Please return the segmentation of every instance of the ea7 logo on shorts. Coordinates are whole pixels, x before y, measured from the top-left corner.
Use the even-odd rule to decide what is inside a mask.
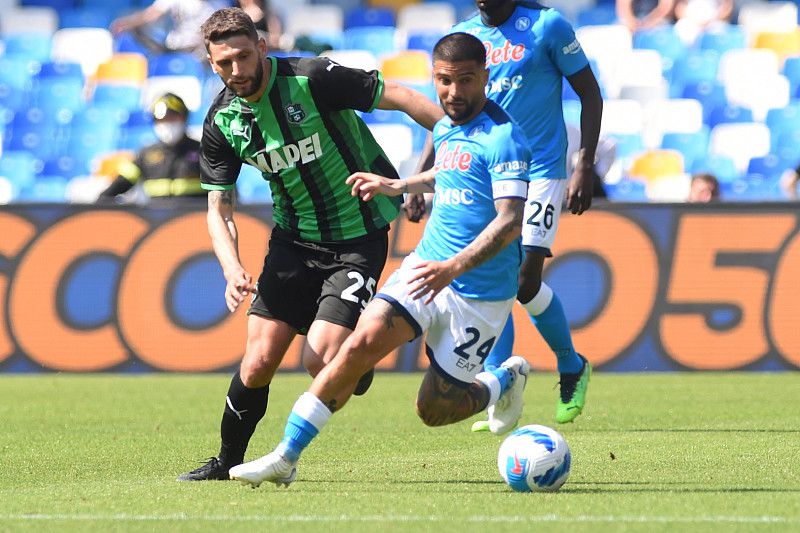
[[[296,103],[291,103],[285,107],[287,119],[290,123],[297,124],[301,123],[306,117],[306,114],[301,105]]]

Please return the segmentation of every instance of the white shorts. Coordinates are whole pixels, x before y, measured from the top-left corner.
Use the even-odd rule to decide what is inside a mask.
[[[541,251],[548,257],[552,256],[551,250],[559,223],[561,210],[565,195],[567,179],[534,179],[529,182],[527,200],[525,208],[522,232],[522,243],[526,251]]]
[[[375,297],[389,302],[413,327],[418,337],[427,331],[426,352],[432,365],[442,377],[453,383],[466,386],[473,382],[474,378],[482,369],[483,361],[487,357],[504,326],[516,298],[499,301],[487,301],[465,298],[448,286],[439,293],[430,304],[424,304],[424,298],[414,300],[410,294],[408,280],[414,276],[413,266],[421,262],[421,258],[412,252],[381,288]]]

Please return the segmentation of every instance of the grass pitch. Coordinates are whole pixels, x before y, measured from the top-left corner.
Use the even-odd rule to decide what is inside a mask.
[[[256,491],[233,482],[177,483],[174,477],[217,451],[219,420],[230,376],[218,375],[0,376],[0,531],[34,530],[73,531],[255,531],[471,531],[594,530],[669,531],[799,531],[800,523],[800,380],[797,374],[597,374],[592,377],[585,413],[573,424],[558,427],[573,450],[572,476],[556,494],[515,494],[503,484],[496,470],[496,453],[502,438],[469,432],[470,421],[443,428],[427,428],[416,418],[413,405],[421,375],[379,374],[367,396],[353,399],[307,450],[300,464],[298,480],[287,490],[264,484]],[[268,452],[278,441],[291,405],[310,382],[307,376],[281,373],[273,383],[268,413],[254,437],[248,459]],[[554,426],[555,375],[533,376],[528,386],[523,422]]]

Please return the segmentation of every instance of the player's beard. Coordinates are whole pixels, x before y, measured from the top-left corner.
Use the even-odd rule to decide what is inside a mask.
[[[461,123],[462,122],[473,114],[475,110],[475,103],[464,99],[459,99],[452,102],[441,102],[443,108],[445,112],[452,121]],[[459,106],[453,107],[454,102],[460,104]]]
[[[247,98],[257,93],[264,79],[264,72],[263,61],[259,61],[255,75],[245,79],[248,83],[245,85],[241,85],[233,86],[226,83],[226,86],[239,97],[243,98]]]

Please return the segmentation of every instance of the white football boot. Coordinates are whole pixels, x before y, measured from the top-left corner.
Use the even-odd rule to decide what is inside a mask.
[[[521,416],[524,404],[524,392],[530,367],[529,363],[523,358],[519,356],[512,356],[500,366],[509,370],[513,375],[513,381],[509,389],[505,391],[494,405],[488,408],[489,431],[497,435],[505,434],[516,426]]]
[[[239,481],[243,484],[248,484],[255,488],[265,481],[270,481],[276,484],[276,486],[283,486],[287,487],[295,480],[297,473],[296,464],[288,460],[276,451],[274,451],[258,459],[232,467],[229,471],[229,475],[230,479]]]

